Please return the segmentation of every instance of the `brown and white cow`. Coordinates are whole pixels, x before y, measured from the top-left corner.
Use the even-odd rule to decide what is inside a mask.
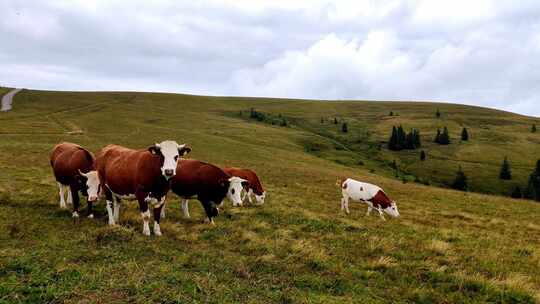
[[[177,164],[179,159],[192,150],[185,144],[180,145],[174,141],[164,141],[142,150],[135,150],[116,145],[109,145],[102,149],[96,159],[99,178],[107,201],[107,210],[109,218],[109,224],[113,225],[119,221],[120,200],[124,198],[137,198],[143,222],[143,234],[150,235],[149,222],[150,218],[149,203],[154,204],[154,234],[160,236],[161,232],[159,224],[161,211],[166,195],[170,189],[170,182],[177,172]],[[114,200],[114,213],[113,210],[113,198]]]
[[[363,202],[369,206],[366,215],[367,217],[374,208],[379,212],[379,216],[384,220],[383,211],[393,217],[399,217],[399,212],[396,203],[389,198],[381,188],[375,185],[348,178],[344,180],[338,181],[338,185],[340,185],[342,190],[341,209],[345,211],[348,215],[350,212],[348,206],[349,200]]]
[[[231,167],[226,167],[222,169],[229,175],[239,177],[248,181],[248,185],[246,188],[247,190],[245,194],[242,198],[242,202],[244,202],[247,196],[249,203],[252,203],[251,195],[255,196],[256,201],[258,205],[263,205],[266,196],[266,192],[263,188],[261,183],[256,173],[250,169],[246,169]],[[232,206],[235,206],[234,202]]]
[[[88,210],[88,217],[93,218],[92,205],[98,199],[99,185],[99,181],[97,178],[97,174],[94,168],[95,159],[91,152],[76,144],[64,142],[55,146],[52,150],[50,156],[50,163],[59,188],[60,204],[60,208],[66,208],[66,203],[64,198],[66,189],[68,186],[67,202],[73,204],[73,208],[72,217],[79,217],[79,191],[82,192],[83,196],[87,196]]]
[[[224,198],[227,197],[235,204],[241,203],[241,192],[243,187],[247,186],[247,181],[238,177],[234,177],[228,174],[218,167],[211,164],[192,159],[181,160],[178,164],[177,173],[172,179],[171,188],[173,192],[182,198],[182,207],[184,216],[190,218],[189,214],[188,199],[196,197],[201,203],[205,211],[208,221],[213,224],[213,218],[217,216],[219,212],[218,206],[221,206]]]

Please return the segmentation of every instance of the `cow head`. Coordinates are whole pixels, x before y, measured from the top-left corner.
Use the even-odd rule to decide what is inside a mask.
[[[88,202],[93,202],[97,201],[99,195],[100,189],[100,182],[97,171],[89,171],[88,173],[84,173],[79,170],[80,175],[78,178],[80,186],[82,190],[83,194],[87,195],[88,199]]]
[[[171,178],[176,175],[177,161],[182,157],[189,153],[192,150],[185,144],[180,145],[173,141],[163,141],[163,142],[154,144],[148,148],[149,152],[160,157],[161,159],[161,173],[167,180]]]
[[[397,205],[393,200],[390,205],[386,208],[382,210],[384,210],[384,212],[393,217],[399,217],[400,214],[399,213]]]
[[[260,205],[264,204],[265,199],[266,195],[266,191],[265,191],[260,195],[255,194],[255,198],[257,202],[258,205]]]
[[[244,188],[247,187],[248,183],[246,180],[238,177],[232,177],[228,179],[229,185],[227,193],[227,198],[232,202],[233,206],[238,206],[242,205],[242,198],[241,193]]]

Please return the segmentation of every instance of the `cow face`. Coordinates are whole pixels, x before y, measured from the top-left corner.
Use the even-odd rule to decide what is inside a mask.
[[[257,202],[257,204],[261,205],[264,204],[265,199],[266,195],[266,191],[265,191],[260,195],[256,195],[255,193],[255,198]]]
[[[400,214],[399,213],[398,208],[396,203],[392,201],[391,205],[388,207],[384,209],[384,212],[393,217],[399,217]]]
[[[81,189],[83,189],[83,194],[87,195],[88,197],[88,202],[93,202],[97,201],[99,193],[100,187],[100,183],[97,171],[91,171],[87,173],[84,173],[79,170],[79,172],[81,179]]]
[[[177,161],[182,157],[189,153],[192,150],[185,144],[180,145],[173,141],[164,141],[149,147],[148,149],[153,155],[157,155],[161,157],[161,170],[162,174],[167,180],[171,178],[176,175]]]
[[[248,183],[247,181],[241,178],[237,177],[232,177],[228,179],[229,183],[229,186],[227,194],[227,198],[233,203],[233,206],[238,206],[242,205],[242,200],[241,193],[244,188],[247,187]]]

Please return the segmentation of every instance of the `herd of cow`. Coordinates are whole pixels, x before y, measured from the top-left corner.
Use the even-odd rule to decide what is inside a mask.
[[[113,225],[119,222],[120,204],[122,199],[134,199],[138,201],[143,223],[143,234],[150,235],[149,221],[151,216],[149,206],[153,206],[154,225],[153,230],[155,235],[161,235],[160,221],[165,215],[165,201],[167,193],[171,191],[181,197],[184,216],[189,218],[188,200],[195,197],[201,202],[206,214],[206,221],[213,223],[226,196],[234,206],[241,206],[246,199],[251,203],[254,195],[256,203],[260,205],[264,203],[266,194],[256,173],[251,170],[229,167],[223,169],[211,164],[192,159],[182,158],[192,150],[188,145],[169,140],[152,145],[147,149],[135,150],[116,145],[107,145],[94,156],[91,152],[77,144],[69,143],[60,143],[53,148],[50,157],[50,162],[59,188],[60,208],[66,208],[65,193],[67,189],[67,202],[73,204],[73,217],[79,217],[79,192],[87,197],[88,209],[88,217],[93,218],[92,206],[101,195],[105,197],[109,224]],[[395,217],[399,216],[396,203],[388,198],[382,189],[374,185],[349,179],[338,181],[342,191],[341,209],[349,213],[348,204],[350,200],[365,202],[368,206],[367,216],[375,208],[383,220],[383,212]]]

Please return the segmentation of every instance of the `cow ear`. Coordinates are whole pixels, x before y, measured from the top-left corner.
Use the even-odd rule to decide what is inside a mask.
[[[160,149],[155,145],[153,145],[149,147],[148,150],[151,154],[155,155],[159,154]]]
[[[185,145],[180,145],[178,149],[179,155],[182,157],[186,155],[191,152],[192,149],[189,146]]]

